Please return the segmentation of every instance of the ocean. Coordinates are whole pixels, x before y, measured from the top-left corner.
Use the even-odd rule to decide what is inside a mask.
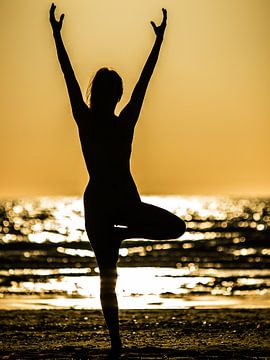
[[[270,308],[270,198],[249,198],[182,196],[142,196],[142,201],[162,207],[174,213],[186,221],[187,231],[181,238],[164,240],[131,239],[123,241],[120,251],[117,290],[120,308],[125,309],[233,308]],[[47,309],[56,308],[99,309],[99,274],[94,255],[84,229],[83,203],[81,198],[71,197],[38,197],[19,199],[4,199],[0,201],[0,309]]]

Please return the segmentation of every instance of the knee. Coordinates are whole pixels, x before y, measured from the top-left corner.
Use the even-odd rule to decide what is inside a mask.
[[[107,282],[114,281],[117,277],[117,271],[116,267],[107,268],[99,266],[100,272],[100,276],[101,282]]]
[[[117,273],[116,269],[107,269],[105,270],[101,270],[100,275],[100,285],[101,293],[106,294],[110,293],[114,293],[115,291],[116,284],[117,280]]]
[[[177,217],[172,231],[173,233],[173,238],[178,238],[182,236],[185,233],[186,229],[186,225],[184,221],[180,218]]]

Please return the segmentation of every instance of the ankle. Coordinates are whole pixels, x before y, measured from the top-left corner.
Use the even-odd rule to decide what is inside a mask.
[[[118,338],[111,338],[111,347],[114,348],[122,348],[122,343],[120,337],[116,337]]]
[[[109,359],[115,359],[113,360],[120,359],[122,352],[122,344],[120,339],[116,340],[118,341],[111,341],[111,348],[109,354]]]

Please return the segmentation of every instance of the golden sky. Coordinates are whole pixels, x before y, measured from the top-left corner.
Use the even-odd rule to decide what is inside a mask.
[[[154,35],[149,21],[161,21],[161,8],[166,7],[168,11],[168,25],[158,64],[150,84],[136,131],[133,147],[132,166],[133,174],[141,194],[184,194],[270,195],[270,0],[60,0],[56,2],[58,15],[65,13],[62,36],[84,94],[89,80],[98,68],[105,66],[113,67],[123,77],[125,94],[118,109],[127,102],[154,41]],[[0,148],[1,160],[0,183],[0,196],[51,195],[81,195],[87,182],[87,175],[81,152],[76,125],[72,117],[64,81],[57,59],[48,17],[51,2],[46,0],[0,0],[1,29],[0,58],[1,93],[0,98]]]

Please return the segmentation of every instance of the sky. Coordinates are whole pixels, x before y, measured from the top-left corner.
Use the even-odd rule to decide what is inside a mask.
[[[107,66],[114,68],[124,79],[124,96],[117,109],[118,112],[127,103],[149,53],[155,38],[150,21],[160,22],[162,17],[161,8],[166,6],[168,13],[168,24],[158,63],[149,86],[134,138],[131,166],[135,181],[141,194],[270,196],[270,0],[60,0],[56,2],[58,15],[65,13],[62,36],[84,95],[90,79],[100,67]],[[48,16],[51,2],[46,0],[0,0],[1,39],[0,46],[0,147],[1,159],[0,182],[0,197],[19,197],[33,195],[72,195],[81,196],[88,181],[88,177],[81,151],[76,125],[73,119],[62,74],[57,59]]]

